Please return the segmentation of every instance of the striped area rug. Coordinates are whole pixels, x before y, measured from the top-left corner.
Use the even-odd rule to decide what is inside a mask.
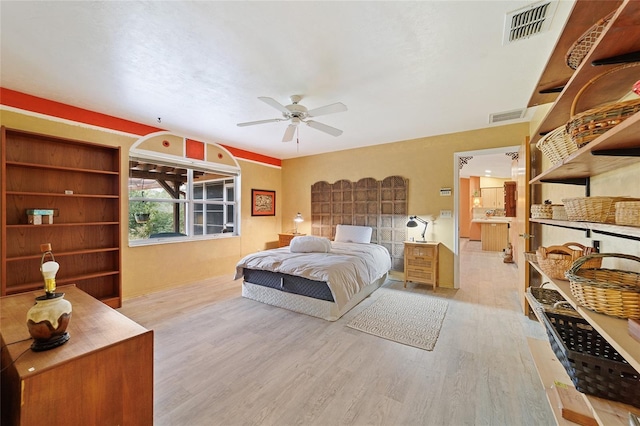
[[[394,290],[379,297],[374,303],[359,314],[347,324],[348,327],[403,344],[430,351],[434,349],[448,306],[448,302],[428,295]]]

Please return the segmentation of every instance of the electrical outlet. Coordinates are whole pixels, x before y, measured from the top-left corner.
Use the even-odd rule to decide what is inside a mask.
[[[440,217],[443,218],[452,218],[452,211],[450,210],[441,210],[440,213]]]

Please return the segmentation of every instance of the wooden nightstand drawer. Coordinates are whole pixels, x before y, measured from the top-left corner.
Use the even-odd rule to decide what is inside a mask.
[[[408,272],[405,272],[406,281],[409,281],[423,283],[433,283],[435,279],[435,274],[433,270],[421,269],[413,269]]]
[[[434,258],[437,250],[437,246],[432,245],[429,243],[416,243],[416,245],[405,245],[405,256],[421,257]],[[429,244],[428,246],[424,244]]]
[[[409,270],[418,269],[427,269],[432,270],[434,267],[434,258],[414,257],[405,258],[405,262]]]

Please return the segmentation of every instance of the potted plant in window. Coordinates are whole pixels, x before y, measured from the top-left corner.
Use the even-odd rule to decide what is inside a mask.
[[[140,204],[141,207],[140,210],[134,213],[134,218],[137,224],[143,224],[148,222],[150,218],[150,211],[149,206],[146,201],[142,201]],[[145,197],[144,183],[144,179],[142,179],[142,186],[141,197]]]
[[[144,212],[138,212],[140,213],[135,213],[134,216],[136,223],[142,224],[147,223],[150,217],[150,213]]]

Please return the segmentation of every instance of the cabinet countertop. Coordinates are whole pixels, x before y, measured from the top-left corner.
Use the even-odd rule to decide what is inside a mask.
[[[495,217],[493,218],[480,218],[472,219],[471,223],[496,223],[505,224],[510,223],[512,218],[506,217]]]

